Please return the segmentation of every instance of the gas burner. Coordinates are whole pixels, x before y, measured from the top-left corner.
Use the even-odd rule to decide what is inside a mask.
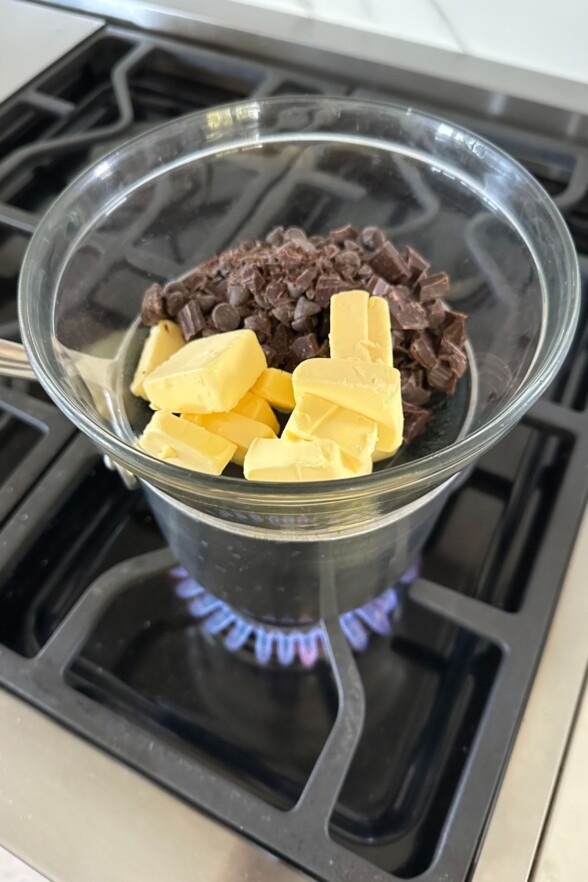
[[[257,661],[264,666],[275,662],[285,667],[297,662],[305,668],[310,668],[322,657],[326,655],[323,630],[319,624],[271,627],[253,621],[207,591],[192,579],[182,567],[176,567],[172,573],[178,580],[175,591],[178,597],[187,600],[190,613],[201,622],[203,630],[208,634],[221,637],[226,648],[233,653],[251,646]],[[398,606],[398,596],[401,589],[411,584],[419,574],[419,565],[415,564],[401,577],[395,585],[384,590],[381,594],[354,610],[343,613],[339,618],[341,628],[353,650],[362,653],[367,647],[372,633],[384,636],[390,636],[395,611]]]

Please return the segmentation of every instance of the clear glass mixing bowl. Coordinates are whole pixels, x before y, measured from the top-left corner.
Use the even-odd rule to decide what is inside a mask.
[[[524,169],[503,152],[477,136],[450,123],[405,108],[346,99],[301,97],[244,102],[197,113],[152,131],[107,155],[77,179],[50,208],[34,235],[21,273],[19,303],[23,338],[32,366],[48,393],[75,424],[129,471],[185,504],[220,519],[272,530],[360,527],[416,499],[460,470],[505,434],[548,385],[566,354],[578,316],[579,278],[574,248],[564,222],[548,195]],[[453,279],[448,304],[467,313],[473,368],[460,383],[457,395],[441,408],[425,436],[369,476],[337,482],[308,484],[261,484],[247,482],[236,474],[213,478],[155,460],[135,445],[149,412],[127,390],[142,338],[136,321],[144,289],[153,281],[164,282],[187,271],[201,260],[244,239],[263,237],[275,224],[297,225],[314,235],[347,224],[381,226],[399,247],[410,243],[432,261],[432,271],[446,270]]]

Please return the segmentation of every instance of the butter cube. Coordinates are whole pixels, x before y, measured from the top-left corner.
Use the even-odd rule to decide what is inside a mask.
[[[364,344],[368,339],[368,302],[370,295],[366,290],[353,290],[335,294],[330,300],[330,332],[329,339],[331,358],[338,359],[354,358],[362,357],[361,350]],[[362,356],[367,360],[367,354]]]
[[[280,411],[289,412],[293,410],[295,405],[294,394],[292,384],[292,374],[276,368],[266,368],[261,374],[255,385],[251,389],[252,392],[268,401],[271,406]]]
[[[239,402],[266,368],[266,359],[254,331],[243,329],[194,340],[187,344],[151,373],[144,381],[144,390],[151,403],[162,410],[178,413],[220,413],[232,410]]]
[[[275,432],[265,424],[254,420],[233,411],[229,413],[201,415],[191,414],[186,414],[183,418],[196,424],[236,445],[236,450],[231,459],[236,463],[242,466],[246,452],[255,438],[276,438]]]
[[[185,342],[179,326],[173,322],[166,320],[159,322],[151,328],[143,347],[131,386],[132,393],[138,397],[147,398],[143,384],[146,377],[184,346]]]
[[[400,393],[400,375],[397,369],[381,363],[370,363],[352,359],[319,359],[307,359],[298,366],[293,373],[293,387],[297,401],[304,393],[314,395],[360,414],[375,422],[394,428],[397,423],[398,398]]]
[[[372,457],[376,444],[378,428],[375,422],[357,413],[312,395],[304,394],[299,399],[282,435],[284,440],[312,440],[316,438],[330,439],[338,444],[353,468],[359,470],[363,465],[367,470],[366,474],[371,471]]]
[[[378,424],[378,434],[376,444],[376,453],[385,455],[378,458],[383,458],[392,456],[398,450],[402,443],[404,422],[400,384],[394,394],[391,411],[392,420],[392,424]]]
[[[159,411],[154,414],[139,440],[139,445],[148,453],[158,458],[189,469],[212,475],[220,475],[237,450],[236,445],[212,433],[206,429],[164,411]]]
[[[253,420],[264,423],[277,435],[280,429],[280,425],[277,418],[267,400],[249,391],[241,400],[234,409],[233,412],[241,414]]]
[[[341,449],[334,441],[323,439],[289,441],[281,439],[255,439],[245,457],[244,473],[247,480],[287,482],[331,480],[352,477],[356,475],[344,461]]]
[[[387,302],[382,297],[371,297],[367,291],[354,290],[338,293],[331,298],[330,313],[331,318],[330,345],[331,357],[340,359],[353,358],[364,361],[379,362],[392,366],[392,342],[390,314]]]
[[[391,366],[393,365],[391,324],[389,305],[382,297],[372,296],[368,302],[368,349],[370,361],[382,363]]]

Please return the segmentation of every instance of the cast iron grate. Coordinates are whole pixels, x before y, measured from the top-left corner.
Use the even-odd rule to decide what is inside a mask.
[[[12,489],[0,514],[0,683],[213,815],[325,882],[372,882],[414,877],[463,882],[468,876],[533,677],[586,501],[588,340],[583,322],[565,367],[545,397],[500,445],[484,457],[450,502],[424,553],[422,577],[409,588],[392,637],[375,639],[355,659],[339,627],[328,565],[323,573],[321,626],[328,658],[307,672],[263,670],[234,656],[194,621],[174,591],[174,562],[139,495],[129,494],[102,464],[96,451],[28,384],[0,386],[0,432],[23,423],[27,434],[11,444],[20,456],[3,467]],[[249,95],[349,92],[344,85],[171,41],[107,27],[0,108],[0,334],[16,338],[16,282],[24,247],[42,211],[81,169],[120,141],[179,114]],[[517,156],[544,184],[565,213],[575,237],[586,282],[588,178],[585,150],[481,116],[423,103],[425,107],[480,131]],[[335,200],[327,167],[288,180],[303,220]],[[408,236],[411,224],[425,223],[435,210],[434,196],[423,188],[415,217],[398,213],[384,221]],[[239,692],[251,699],[256,727],[239,702]],[[297,734],[293,741],[267,737],[279,723],[278,731]],[[234,706],[218,697],[227,687],[234,690]]]

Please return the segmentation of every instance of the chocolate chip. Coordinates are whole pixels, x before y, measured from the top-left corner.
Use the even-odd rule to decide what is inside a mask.
[[[292,330],[298,333],[306,333],[313,331],[317,328],[318,321],[316,316],[307,316],[293,320],[291,324]]]
[[[311,333],[304,336],[297,337],[292,344],[291,349],[292,352],[299,361],[302,361],[307,359],[316,357],[319,350],[319,345],[315,333]]]
[[[317,275],[317,268],[314,266],[309,266],[301,273],[296,277],[295,282],[296,287],[303,293],[307,291],[313,283]]]
[[[322,311],[322,307],[316,302],[311,301],[303,296],[298,299],[294,312],[294,319],[297,320],[310,316],[316,315]]]
[[[251,265],[246,267],[242,271],[242,277],[243,283],[250,292],[254,294],[258,293],[264,288],[265,281],[263,276],[256,267]]]
[[[227,298],[229,303],[234,306],[239,306],[247,302],[251,293],[243,286],[239,284],[234,283],[228,285],[227,294]]]
[[[167,313],[171,318],[175,317],[191,298],[192,296],[186,287],[182,282],[173,282],[165,287],[164,298],[165,306]]]
[[[421,280],[418,286],[421,303],[429,302],[436,299],[445,297],[449,289],[449,279],[446,273],[438,273]]]
[[[204,314],[208,314],[210,312],[217,302],[216,296],[209,294],[203,293],[196,296],[196,300],[201,310]]]
[[[243,322],[245,328],[253,330],[256,334],[260,343],[264,343],[271,334],[272,330],[272,325],[270,320],[266,315],[260,314],[255,314],[245,318],[244,323]]]
[[[141,320],[143,324],[148,326],[156,324],[167,317],[163,290],[159,284],[155,283],[144,292],[141,308]]]
[[[215,327],[221,332],[225,332],[237,329],[240,323],[240,317],[238,311],[229,303],[218,303],[213,309],[211,315],[212,321]]]
[[[204,328],[206,323],[201,308],[195,300],[191,300],[177,313],[177,320],[185,340],[187,342],[195,338]]]
[[[193,293],[202,288],[206,282],[207,278],[205,274],[197,270],[184,278],[182,283],[187,290]],[[168,290],[170,286],[166,286],[166,290]],[[177,284],[179,283],[171,283],[171,285]]]
[[[262,344],[261,347],[265,355],[268,367],[273,367],[277,365],[278,361],[276,352],[274,348],[267,344]]]
[[[375,226],[366,226],[361,233],[361,241],[365,247],[371,250],[375,250],[381,247],[386,242],[386,237],[382,230]]]
[[[271,313],[279,322],[285,325],[290,325],[294,315],[294,309],[293,305],[289,305],[284,304],[273,309]]]
[[[283,242],[284,226],[277,226],[268,233],[265,241],[271,245],[276,247],[280,246]]]

